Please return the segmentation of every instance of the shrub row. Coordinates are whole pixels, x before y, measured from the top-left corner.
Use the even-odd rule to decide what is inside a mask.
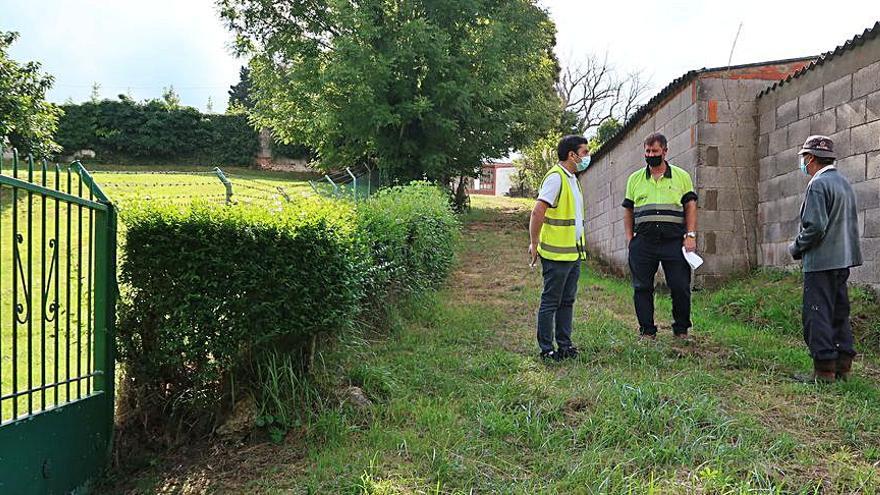
[[[430,289],[442,281],[450,269],[458,223],[442,190],[421,182],[384,191],[359,205],[313,198],[272,210],[250,206],[216,207],[200,204],[186,209],[144,205],[127,210],[123,217],[127,230],[121,274],[123,293],[117,336],[120,359],[125,366],[129,396],[143,416],[166,422],[169,415],[192,431],[209,429],[217,415],[230,407],[235,390],[256,388],[257,365],[270,350],[300,356],[312,336],[320,333],[342,335],[364,316],[371,316],[398,295]]]
[[[244,114],[203,114],[193,107],[171,107],[159,100],[138,103],[124,96],[118,101],[109,100],[63,105],[64,114],[59,121],[56,139],[67,155],[82,149],[90,149],[96,152],[98,159],[105,162],[132,163],[143,161],[172,161],[179,163],[218,165],[252,165],[259,145],[258,135]]]

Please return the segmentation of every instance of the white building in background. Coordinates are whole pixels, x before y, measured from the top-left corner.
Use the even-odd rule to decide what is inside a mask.
[[[509,195],[514,184],[514,176],[516,169],[512,163],[500,162],[487,163],[482,166],[480,177],[472,180],[472,185],[469,189],[471,193],[475,194],[501,196],[505,196]]]

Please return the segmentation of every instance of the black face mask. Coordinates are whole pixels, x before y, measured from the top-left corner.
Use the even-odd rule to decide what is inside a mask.
[[[654,168],[658,167],[662,164],[663,160],[662,156],[652,156],[650,157],[646,156],[645,159],[646,162],[650,167]]]

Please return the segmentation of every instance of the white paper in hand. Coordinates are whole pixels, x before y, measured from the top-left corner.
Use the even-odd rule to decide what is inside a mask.
[[[686,248],[682,247],[682,251],[685,258],[689,265],[695,270],[699,268],[703,263],[703,259],[698,255],[694,252],[687,252]]]

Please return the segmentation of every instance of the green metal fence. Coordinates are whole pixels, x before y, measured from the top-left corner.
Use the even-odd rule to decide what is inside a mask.
[[[4,164],[0,148],[0,494],[66,493],[80,489],[103,470],[110,452],[113,424],[114,390],[114,358],[113,329],[117,291],[115,279],[116,259],[116,209],[79,161],[65,167],[19,159],[17,155]]]
[[[326,197],[351,199],[356,202],[366,199],[380,188],[380,178],[377,170],[372,169],[365,165],[355,167],[348,167],[331,174],[325,174],[321,179],[308,181],[315,194]]]

